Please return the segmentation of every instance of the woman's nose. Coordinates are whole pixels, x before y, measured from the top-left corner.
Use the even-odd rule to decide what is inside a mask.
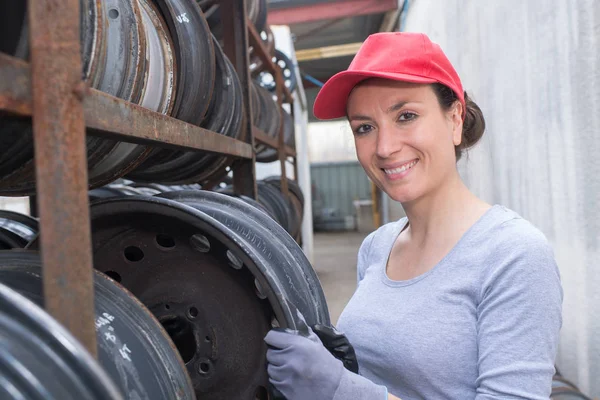
[[[384,159],[389,157],[393,154],[401,150],[403,145],[401,138],[389,127],[381,127],[378,132],[376,148],[376,155],[380,158]]]

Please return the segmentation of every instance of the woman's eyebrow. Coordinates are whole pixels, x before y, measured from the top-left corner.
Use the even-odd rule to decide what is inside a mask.
[[[397,111],[403,107],[409,102],[406,101],[401,101],[393,105],[386,110],[386,113],[391,113]]]
[[[386,111],[387,114],[397,111],[410,102],[407,101],[401,101],[389,107]],[[371,120],[371,118],[367,116],[363,115],[352,115],[354,116],[349,116],[348,119],[349,121],[356,120],[363,120],[361,121],[367,120]]]
[[[350,121],[355,120],[359,120],[363,121],[367,120],[371,120],[371,118],[367,116],[363,115],[352,115],[354,116],[349,116],[348,119]]]

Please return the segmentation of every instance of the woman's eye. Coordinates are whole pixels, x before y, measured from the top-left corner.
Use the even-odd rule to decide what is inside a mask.
[[[355,134],[360,135],[365,134],[372,130],[372,126],[367,124],[363,124],[359,126],[354,130],[354,132]]]
[[[398,118],[398,121],[403,122],[411,121],[414,120],[417,116],[418,115],[412,112],[404,112],[400,114]]]

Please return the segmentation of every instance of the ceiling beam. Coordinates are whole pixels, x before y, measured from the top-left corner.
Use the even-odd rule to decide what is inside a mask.
[[[302,82],[304,90],[306,90],[316,88],[320,89],[322,87],[318,85],[317,85],[313,82],[309,80],[305,79],[302,79]],[[321,81],[324,83],[329,79],[325,79]]]
[[[357,42],[355,43],[349,43],[340,45],[328,46],[310,49],[296,50],[296,57],[298,62],[329,58],[332,58],[355,55],[362,44],[362,42]]]
[[[382,13],[398,9],[398,0],[338,0],[329,2],[288,8],[275,9],[269,10],[268,17],[268,24],[273,25],[287,25],[319,21],[333,19],[347,18],[364,15]]]

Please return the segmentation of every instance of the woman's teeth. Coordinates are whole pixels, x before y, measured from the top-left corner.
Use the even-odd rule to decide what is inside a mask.
[[[415,160],[398,168],[390,169],[384,169],[384,172],[387,174],[397,174],[405,171],[413,167],[418,161],[419,160]]]

